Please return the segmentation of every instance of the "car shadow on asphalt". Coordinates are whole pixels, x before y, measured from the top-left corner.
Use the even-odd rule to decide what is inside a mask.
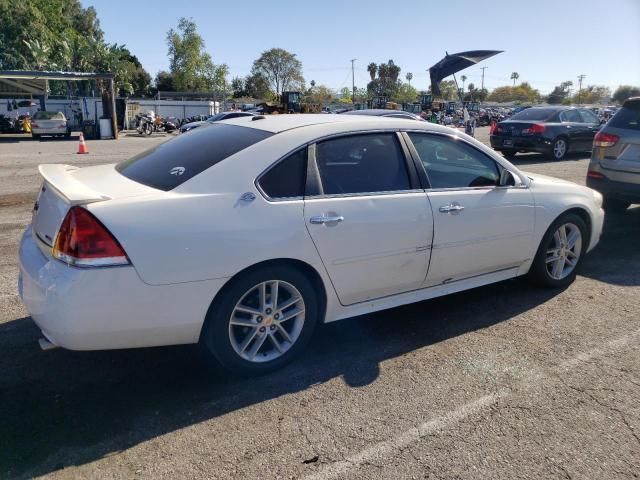
[[[440,298],[326,325],[319,329],[310,348],[292,364],[275,373],[254,379],[235,378],[209,367],[195,346],[170,347],[100,352],[73,352],[60,349],[42,353],[36,344],[40,334],[29,317],[0,324],[0,446],[0,476],[24,478],[41,475],[72,465],[82,465],[165,434],[288,394],[302,391],[316,384],[339,378],[354,389],[378,380],[380,363],[461,335],[490,327],[539,306],[557,295],[558,291],[536,289],[523,280],[516,279]],[[640,230],[640,206],[608,219],[602,244],[582,265],[580,275],[621,285],[639,285],[640,247],[636,244]]]

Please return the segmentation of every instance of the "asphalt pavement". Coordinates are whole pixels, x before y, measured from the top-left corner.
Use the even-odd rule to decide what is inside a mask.
[[[563,291],[540,290],[519,279],[331,324],[319,329],[310,349],[295,363],[275,373],[255,379],[234,378],[208,368],[196,346],[96,352],[40,351],[36,340],[41,336],[17,297],[17,249],[21,233],[27,225],[40,180],[36,168],[39,163],[98,164],[122,160],[169,138],[158,134],[149,138],[123,135],[119,141],[88,141],[89,155],[76,155],[77,139],[40,141],[0,139],[0,478],[82,478],[395,479],[638,478],[640,468],[640,206],[607,218],[601,244],[583,260],[576,282]],[[515,162],[521,169],[584,183],[588,156],[574,155],[559,163],[534,154],[517,156]],[[486,142],[485,127],[476,134]]]

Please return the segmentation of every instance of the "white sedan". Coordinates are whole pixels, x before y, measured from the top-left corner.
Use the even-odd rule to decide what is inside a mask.
[[[36,139],[42,136],[61,136],[70,137],[71,130],[65,115],[61,112],[39,111],[34,114],[31,124],[32,138]]]
[[[343,115],[286,115],[242,118],[217,123],[172,140],[121,163],[81,168],[65,165],[40,165],[43,183],[20,248],[19,292],[30,314],[43,333],[42,346],[86,350],[200,343],[222,366],[242,374],[260,373],[281,366],[306,347],[318,322],[328,322],[457,292],[523,275],[548,287],[564,287],[573,281],[581,258],[599,242],[604,218],[601,195],[589,188],[547,177],[526,174],[475,140],[447,127],[409,120]]]

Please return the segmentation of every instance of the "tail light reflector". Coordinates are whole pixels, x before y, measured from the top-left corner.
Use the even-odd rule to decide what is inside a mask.
[[[601,180],[605,178],[605,177],[602,173],[594,171],[588,171],[587,176],[588,177],[594,179]]]
[[[539,134],[544,132],[546,128],[544,125],[540,124],[532,124],[531,126],[527,128],[522,130],[522,134],[527,135]]]
[[[614,146],[618,142],[620,137],[616,135],[604,133],[599,131],[594,137],[593,146],[596,147],[609,147]]]
[[[125,265],[130,263],[125,251],[115,238],[97,218],[84,208],[76,206],[70,209],[64,219],[56,238],[52,252],[53,257],[71,265],[81,267],[95,267]]]

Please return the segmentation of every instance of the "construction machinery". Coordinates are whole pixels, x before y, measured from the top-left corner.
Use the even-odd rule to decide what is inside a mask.
[[[285,91],[281,94],[279,102],[265,102],[257,105],[257,107],[261,108],[263,114],[280,114],[303,113],[320,113],[322,110],[322,105],[320,104],[303,103],[301,100],[302,94],[298,91]]]

